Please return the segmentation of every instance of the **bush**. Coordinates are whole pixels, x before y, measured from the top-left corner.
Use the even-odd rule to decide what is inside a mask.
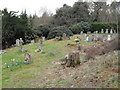
[[[93,32],[96,31],[100,32],[102,28],[103,30],[104,28],[104,32],[107,30],[105,29],[109,29],[109,33],[111,28],[112,29],[116,30],[117,28],[116,24],[114,23],[104,23],[98,22],[94,22],[90,25],[92,25],[91,31]]]
[[[69,27],[71,31],[75,34],[78,34],[82,31],[86,32],[91,30],[91,24],[89,22],[85,22],[81,21],[81,22],[73,25]]]
[[[35,31],[37,35],[37,36],[42,37],[40,36],[45,36],[47,38],[51,28],[55,27],[54,26],[49,24],[42,24],[36,28]]]
[[[64,32],[65,34],[66,32],[66,35],[72,36],[73,34],[71,30],[68,30],[70,29],[64,26],[59,26],[61,27],[56,27],[52,28],[48,35],[48,39],[51,39],[56,37],[57,36],[62,36]]]

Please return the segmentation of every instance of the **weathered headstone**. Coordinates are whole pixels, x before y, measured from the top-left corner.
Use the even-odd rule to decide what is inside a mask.
[[[88,40],[88,42],[92,42],[92,38],[89,37]]]
[[[108,34],[108,30],[107,28],[105,33]]]
[[[63,33],[63,39],[66,39],[66,33]]]
[[[31,44],[34,44],[36,42],[33,40],[31,40]]]
[[[96,35],[98,32],[99,31],[96,31]]]
[[[43,46],[39,45],[38,50],[38,52],[42,51],[42,47]]]
[[[45,37],[42,37],[42,41],[44,42],[45,41]]]
[[[113,30],[111,28],[110,33],[113,34]]]
[[[24,63],[28,64],[32,62],[30,54],[26,52],[24,55],[25,59]]]
[[[104,33],[104,31],[105,30],[101,29],[101,33]]]
[[[114,33],[116,33],[116,30],[114,30]]]
[[[22,50],[22,46],[24,42],[23,42],[22,38],[20,38],[19,43]]]
[[[89,37],[86,37],[86,41],[88,41]]]
[[[16,46],[20,46],[19,39],[16,39]]]
[[[82,36],[83,32],[82,30],[80,34],[81,34]]]

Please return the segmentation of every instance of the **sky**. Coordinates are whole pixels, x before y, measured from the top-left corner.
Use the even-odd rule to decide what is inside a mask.
[[[9,12],[10,11],[19,11],[19,13],[20,13],[26,9],[26,11],[28,15],[32,14],[32,15],[36,13],[39,17],[45,9],[46,10],[47,10],[52,13],[55,14],[56,9],[62,7],[64,3],[65,4],[72,6],[75,2],[79,1],[77,0],[0,0],[0,8],[2,9],[7,8]],[[114,0],[109,0],[109,2],[112,1]],[[86,0],[88,1],[90,0]],[[103,1],[105,0],[101,0]]]
[[[0,0],[0,5],[1,3],[0,7],[1,9],[6,8],[10,11],[20,11],[20,12],[25,10],[26,9],[27,14],[32,14],[37,13],[35,14],[40,15],[43,10],[46,9],[54,14],[55,14],[55,10],[58,8],[62,7],[64,3],[65,4],[66,3],[68,5],[72,6],[74,3],[75,2],[79,0]]]

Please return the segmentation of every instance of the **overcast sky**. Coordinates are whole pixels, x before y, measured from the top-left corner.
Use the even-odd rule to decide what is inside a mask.
[[[37,15],[40,14],[41,9],[46,8],[53,13],[55,13],[56,8],[62,7],[65,2],[66,4],[72,6],[73,5],[75,1],[79,1],[77,0],[0,0],[0,2],[1,6],[0,4],[1,9],[5,8],[5,7],[9,9],[7,10],[14,11],[20,11],[20,12],[26,9],[26,10],[28,14],[32,14],[36,13]]]
[[[57,8],[62,7],[64,3],[65,4],[72,6],[76,1],[79,1],[77,0],[0,0],[0,7],[1,9],[6,8],[10,11],[19,11],[21,13],[22,10],[23,12],[26,8],[27,14],[32,14],[37,13],[35,14],[40,15],[43,9],[45,8],[55,14],[56,7]],[[108,1],[112,1],[114,0],[110,0]]]

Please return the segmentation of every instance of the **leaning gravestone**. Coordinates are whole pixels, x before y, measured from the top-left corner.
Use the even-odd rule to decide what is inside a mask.
[[[66,33],[63,33],[63,39],[66,39]]]
[[[19,39],[16,39],[16,46],[20,46]]]
[[[104,31],[105,30],[101,29],[101,33],[104,33]]]
[[[25,59],[24,63],[28,64],[32,62],[31,57],[29,53],[25,53],[24,55]]]

